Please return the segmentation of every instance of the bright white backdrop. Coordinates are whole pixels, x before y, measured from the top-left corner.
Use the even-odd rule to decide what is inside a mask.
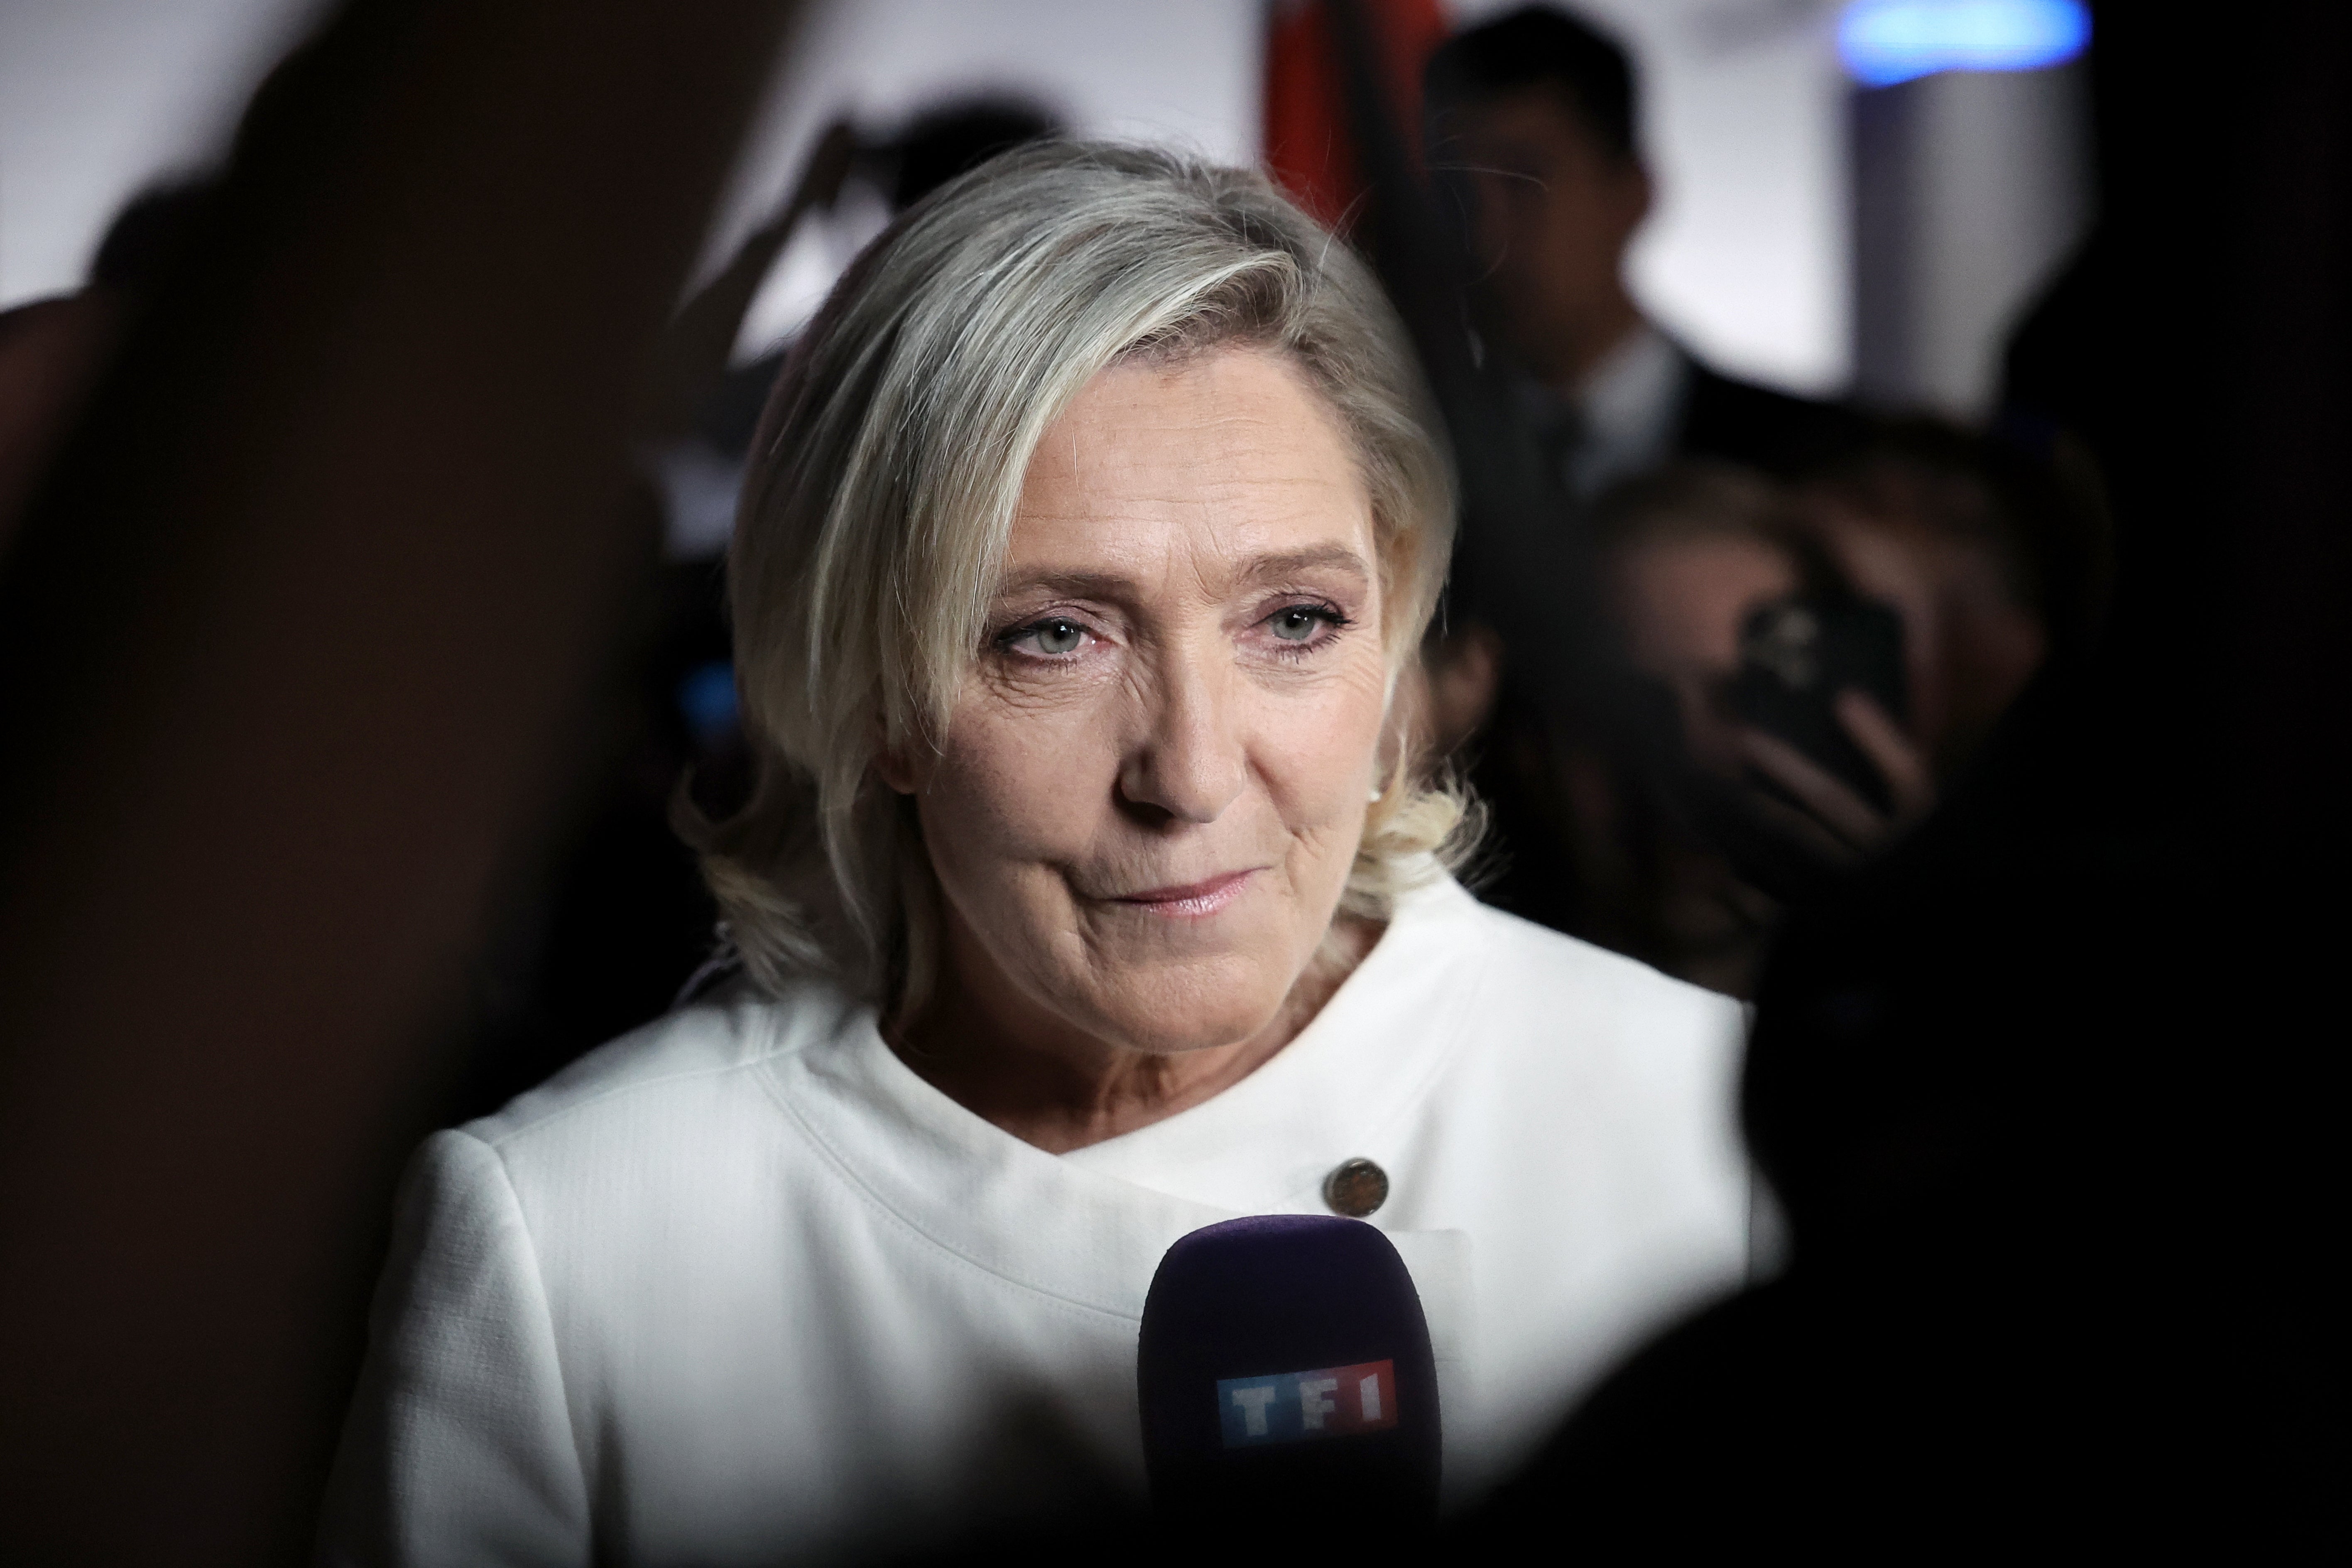
[[[1641,56],[1650,102],[1646,139],[1660,178],[1662,204],[1634,258],[1636,287],[1654,311],[1724,366],[1795,387],[1826,391],[1845,383],[1851,361],[1842,82],[1829,39],[1830,0],[1590,0],[1583,9],[1618,28]],[[713,237],[713,253],[778,196],[820,125],[839,111],[882,127],[944,93],[994,87],[1029,94],[1087,133],[1172,140],[1213,157],[1255,156],[1262,0],[815,0],[800,43],[762,113]],[[215,155],[250,86],[320,7],[320,0],[0,0],[0,306],[74,286],[110,213],[150,179]],[[860,229],[855,214],[798,246],[761,305],[756,333],[772,336],[806,309]],[[1486,15],[1509,0],[1455,0],[1459,16]]]

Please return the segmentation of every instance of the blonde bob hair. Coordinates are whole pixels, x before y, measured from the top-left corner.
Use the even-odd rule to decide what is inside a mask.
[[[754,981],[772,994],[813,971],[892,1011],[920,1006],[937,963],[940,899],[911,803],[883,785],[871,766],[881,748],[941,742],[954,699],[979,648],[1029,460],[1044,431],[1099,371],[1139,355],[1167,362],[1231,345],[1280,353],[1327,399],[1350,440],[1374,510],[1394,737],[1399,681],[1433,611],[1453,542],[1455,497],[1428,399],[1402,328],[1363,264],[1254,174],[1126,147],[1063,142],[1006,155],[958,179],[898,217],[849,268],[792,354],[756,438],[728,564],[739,689],[757,778],[746,806],[720,823],[681,812],[733,942]],[[1464,809],[1393,738],[1340,908],[1382,919],[1398,891],[1433,874]]]

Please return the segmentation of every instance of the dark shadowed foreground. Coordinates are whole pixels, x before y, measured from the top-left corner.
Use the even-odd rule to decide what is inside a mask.
[[[1655,1342],[1605,1385],[1482,1526],[1507,1538],[1567,1524],[1621,1552],[1827,1536],[1897,1559],[1969,1541],[2203,1542],[2256,1554],[2315,1540],[2342,1448],[2326,1321],[2321,1152],[2341,1141],[2329,1077],[2339,920],[2314,912],[2341,884],[2347,475],[2347,112],[2336,82],[2352,39],[2338,10],[2284,5],[2226,36],[2172,28],[2140,6],[2102,8],[2096,68],[2105,227],[2011,352],[2011,390],[2094,445],[2125,543],[2116,605],[2102,647],[2047,668],[1935,819],[1860,879],[1799,910],[1776,944],[1761,984],[1743,1110],[1751,1150],[1788,1205],[1793,1268]]]
[[[301,1556],[340,1411],[394,1165],[433,1110],[466,974],[501,885],[532,861],[623,593],[656,542],[621,506],[634,400],[792,5],[777,0],[656,7],[620,0],[358,0],[271,86],[247,123],[215,225],[134,329],[15,541],[0,587],[0,1334],[13,1349],[0,1418],[0,1531],[11,1561],[272,1562]]]

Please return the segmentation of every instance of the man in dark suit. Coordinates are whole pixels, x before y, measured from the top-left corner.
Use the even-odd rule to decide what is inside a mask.
[[[1636,145],[1639,109],[1633,68],[1621,46],[1579,19],[1538,5],[1456,34],[1433,55],[1425,74],[1431,166],[1459,205],[1482,280],[1476,300],[1481,337],[1516,371],[1525,412],[1558,463],[1570,491],[1584,498],[1675,456],[1709,456],[1785,475],[1834,458],[1859,437],[1858,421],[1847,411],[1731,378],[1707,366],[1647,321],[1624,285],[1623,254],[1652,205],[1652,182]]]
[[[1680,458],[1716,458],[1785,478],[1832,461],[1861,442],[1863,422],[1850,411],[1734,379],[1708,366],[1646,319],[1624,283],[1624,253],[1652,207],[1652,181],[1639,153],[1637,82],[1624,49],[1591,26],[1558,10],[1532,5],[1455,35],[1433,54],[1425,71],[1426,147],[1436,184],[1460,218],[1477,283],[1471,300],[1479,336],[1572,507]],[[1463,755],[1491,826],[1481,897],[1531,919],[1673,966],[1670,954],[1643,936],[1669,898],[1661,867],[1708,857],[1593,716],[1590,696],[1545,678],[1547,650],[1512,645],[1482,618],[1475,591],[1456,603],[1462,616],[1428,661],[1430,744]],[[1697,603],[1724,599],[1737,584],[1694,585]],[[1544,635],[1523,619],[1517,636]]]

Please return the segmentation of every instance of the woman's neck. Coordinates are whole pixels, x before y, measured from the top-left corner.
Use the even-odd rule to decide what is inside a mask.
[[[1133,1131],[1210,1100],[1268,1061],[1302,1031],[1378,940],[1381,926],[1343,917],[1322,952],[1293,985],[1274,1018],[1255,1035],[1232,1044],[1176,1053],[1144,1051],[1096,1039],[1066,1029],[1025,1027],[1007,1017],[1013,1009],[970,983],[970,955],[952,941],[938,991],[916,1016],[884,1031],[893,1051],[919,1076],[960,1104],[1013,1135],[1050,1152],[1063,1153]]]

